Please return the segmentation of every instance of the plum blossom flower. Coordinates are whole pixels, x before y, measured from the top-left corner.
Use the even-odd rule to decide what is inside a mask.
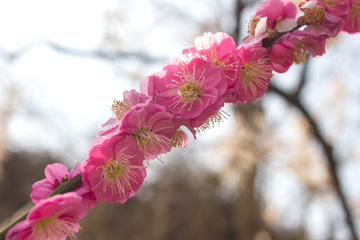
[[[293,63],[294,59],[294,58],[293,54],[291,50],[297,49],[295,45],[292,43],[288,41],[281,41],[281,42],[273,44],[270,49],[269,54],[270,61],[273,68],[276,72],[282,73],[286,72]]]
[[[80,173],[79,166],[80,168],[80,163],[77,163],[75,167],[69,172],[66,166],[62,164],[57,163],[47,165],[44,171],[46,178],[34,183],[32,187],[32,192],[30,196],[33,203],[36,204],[42,199],[44,199],[51,193],[63,182],[65,182],[73,178]],[[97,201],[94,194],[90,190],[88,187],[81,183],[77,187],[75,190],[82,198],[83,205],[88,208],[92,208],[96,205]]]
[[[285,35],[278,39],[278,41],[288,41],[294,44],[296,48],[297,49],[289,49],[292,51],[294,58],[294,63],[299,64],[305,61],[306,61],[306,52],[309,52],[312,57],[319,56],[323,55],[325,53],[326,39],[313,36],[313,35],[308,32],[297,30],[295,30],[290,33],[285,34]]]
[[[275,31],[273,32],[285,32],[291,30],[297,26],[295,19],[297,15],[297,8],[295,4],[290,0],[283,0],[285,1],[277,0],[267,0],[262,3],[256,8],[256,12],[255,17],[267,17],[267,27]]]
[[[223,107],[225,102],[229,102],[229,99],[233,99],[233,96],[229,94],[226,94],[222,96],[210,107],[205,109],[199,116],[195,118],[190,120],[190,122],[191,128],[196,129],[197,132],[200,133],[208,129],[215,127],[215,124],[219,124],[229,117],[229,115],[225,111],[221,110],[221,107]]]
[[[321,5],[320,1],[308,1],[308,2],[300,4],[300,9],[304,12],[304,16],[300,17],[297,21],[302,24],[307,24],[304,30],[310,33],[316,37],[323,37],[325,38],[334,37],[340,32],[343,27],[343,21],[342,17],[336,15],[328,11],[328,8]]]
[[[175,128],[174,131],[174,133],[171,139],[170,140],[171,146],[174,147],[179,148],[183,148],[187,146],[188,144],[189,139],[186,133],[179,128]]]
[[[145,156],[148,161],[156,158],[161,159],[159,155],[171,151],[171,145],[170,141],[173,135],[175,127],[173,121],[174,116],[166,111],[165,107],[159,104],[148,102],[146,103],[140,103],[134,106],[124,115],[120,125],[119,126],[120,132],[119,134],[123,136],[128,136],[133,138],[137,144],[139,149]]]
[[[345,31],[349,33],[356,33],[360,31],[360,0],[352,0],[353,3],[349,12],[344,18],[344,24],[343,31]]]
[[[123,94],[123,101],[115,100],[114,101],[111,109],[113,114],[113,118],[110,118],[106,123],[102,125],[103,129],[104,130],[98,131],[99,135],[97,136],[105,136],[112,135],[116,134],[116,133],[118,129],[119,123],[126,112],[133,106],[139,103],[141,103],[152,100],[150,97],[150,99],[145,95],[136,91],[136,90],[133,89],[129,91],[125,91]]]
[[[273,75],[272,72],[272,68],[268,56],[268,50],[258,45],[248,45],[243,43],[238,46],[237,54],[240,60],[240,73],[239,75],[240,79],[237,90],[234,92],[235,96],[239,102],[245,102],[252,101],[259,97],[261,97],[268,87],[268,83]]]
[[[209,32],[202,35],[204,36],[197,37],[194,42],[192,46],[188,48],[183,50],[183,54],[191,53],[196,54],[207,56],[206,60],[207,59],[217,66],[219,66],[224,73],[227,79],[228,85],[228,91],[232,91],[235,87],[238,73],[238,67],[239,61],[236,55],[236,43],[232,37],[225,33],[221,32],[216,33],[215,35]]]
[[[253,17],[252,17],[248,23],[248,33],[250,34],[243,39],[243,43],[246,43],[250,45],[259,43],[260,42],[265,38],[274,33],[273,31],[268,29],[267,24],[267,17],[255,16]]]
[[[11,229],[8,232],[5,239],[24,240],[38,240],[43,239],[64,240],[68,236],[76,240],[74,233],[79,232],[80,226],[78,222],[86,215],[86,209],[82,202],[82,200],[80,196],[74,192],[71,192],[59,195],[40,200],[29,212],[25,220],[18,223]]]
[[[99,202],[116,202],[123,203],[130,197],[134,196],[136,192],[141,186],[146,175],[146,171],[143,165],[144,155],[138,148],[136,142],[131,138],[116,135],[105,139],[101,144],[93,146],[88,153],[88,157],[81,165],[80,170],[83,177],[82,180],[84,184],[89,186],[97,198]]]
[[[148,85],[153,85],[145,89],[153,89],[154,98],[156,102],[166,107],[166,110],[175,116],[190,119],[197,117],[206,108],[211,106],[218,98],[224,94],[227,89],[227,80],[224,73],[220,67],[206,60],[207,56],[200,56],[189,53],[189,54],[184,55],[175,62],[171,64],[167,64],[164,68],[165,70],[155,73]]]
[[[173,118],[174,128],[174,132],[172,137],[170,140],[171,145],[172,147],[181,148],[187,147],[189,138],[188,138],[187,134],[179,127],[183,126],[187,127],[191,132],[193,135],[194,139],[196,139],[196,130],[190,126],[190,124],[189,120],[181,118],[175,117]]]
[[[340,17],[344,16],[349,13],[353,1],[355,0],[316,0],[318,5],[320,5],[324,7],[325,11]]]

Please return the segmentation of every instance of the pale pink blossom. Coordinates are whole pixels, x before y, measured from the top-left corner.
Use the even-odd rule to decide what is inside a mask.
[[[51,193],[63,182],[65,182],[73,178],[80,173],[79,166],[80,168],[80,163],[77,163],[75,167],[69,172],[66,166],[62,164],[57,163],[47,165],[44,171],[46,178],[37,182],[32,185],[32,192],[30,196],[33,203],[37,204],[40,200],[45,198]],[[77,186],[75,190],[82,199],[83,204],[88,208],[92,208],[96,205],[97,201],[94,194],[90,190],[88,187],[81,183]]]
[[[351,0],[352,4],[349,13],[344,16],[344,24],[343,31],[345,31],[349,33],[356,33],[360,31],[360,0]]]
[[[83,183],[88,186],[92,190],[99,202],[116,202],[123,203],[130,197],[134,196],[136,192],[141,186],[146,175],[146,170],[143,165],[144,157],[143,153],[139,150],[136,142],[132,138],[115,135],[104,139],[101,144],[93,146],[89,152],[88,157],[81,165],[80,169]]]
[[[304,30],[310,33],[316,37],[321,37],[325,38],[334,37],[342,30],[343,26],[343,18],[334,14],[329,12],[329,8],[325,6],[321,1],[309,1],[304,4],[300,4],[300,9],[304,12],[304,16],[300,17],[297,22],[307,25]]]
[[[279,43],[274,43],[271,47],[269,52],[269,56],[271,64],[274,70],[279,73],[283,73],[287,71],[292,64],[293,64],[294,58],[292,51],[292,50],[296,49],[296,46],[292,43],[288,41],[279,41]]]
[[[238,74],[238,69],[239,61],[236,55],[236,43],[232,37],[225,33],[221,32],[214,34],[209,32],[202,35],[204,36],[197,37],[194,42],[192,46],[188,48],[183,50],[183,54],[193,53],[194,54],[198,53],[200,55],[204,55],[208,57],[206,59],[210,61],[217,66],[219,66],[224,73],[227,79],[228,85],[228,91],[233,91],[236,86],[236,82]],[[166,64],[169,65],[169,63]]]
[[[86,209],[82,203],[82,200],[80,196],[74,192],[71,192],[59,195],[40,200],[29,212],[25,220],[18,223],[12,228],[8,232],[5,239],[22,240],[41,240],[39,239],[65,240],[67,236],[71,237],[72,239],[76,239],[75,233],[79,231],[80,227],[79,222],[86,214]]]
[[[274,31],[267,28],[267,17],[255,16],[253,17],[252,17],[248,23],[248,33],[250,34],[243,39],[243,43],[245,43],[251,45],[256,44],[260,42],[265,38],[274,33]]]
[[[240,44],[237,49],[237,54],[240,60],[240,73],[239,75],[240,79],[237,90],[234,92],[235,96],[239,102],[247,102],[252,101],[262,96],[268,88],[268,84],[272,76],[272,68],[269,59],[268,54],[268,50],[258,45],[254,45]]]
[[[174,116],[166,111],[165,107],[159,104],[148,102],[146,103],[140,103],[132,107],[123,117],[120,126],[119,124],[120,135],[132,137],[138,145],[139,150],[144,154],[147,160],[151,160],[157,158],[161,160],[159,155],[171,151],[171,143],[170,141],[173,135],[175,127],[173,121]]]
[[[102,125],[103,130],[102,130],[98,132],[98,136],[102,137],[104,136],[113,135],[117,133],[118,131],[118,127],[121,120],[125,113],[133,106],[139,103],[142,103],[147,101],[151,101],[152,99],[143,94],[136,91],[136,90],[133,89],[129,91],[125,91],[123,94],[123,101],[114,100],[111,110],[112,110],[113,118],[110,118],[107,122]]]

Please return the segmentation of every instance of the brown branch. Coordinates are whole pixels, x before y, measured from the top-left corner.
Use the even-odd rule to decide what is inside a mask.
[[[299,84],[297,89],[294,93],[294,95],[297,99],[298,98],[300,93],[303,88],[303,87],[305,84],[306,80],[306,76],[308,69],[310,58],[308,53],[306,59],[307,60],[303,63],[303,67],[300,75],[300,79]]]
[[[47,198],[53,196],[57,194],[61,194],[72,191],[75,188],[81,183],[82,176],[79,174],[78,175],[66,182],[60,184]],[[5,240],[5,237],[8,231],[18,223],[26,219],[28,212],[27,212],[0,232],[0,240]]]
[[[270,83],[268,90],[276,93],[281,96],[290,103],[299,109],[308,121],[312,128],[314,135],[321,145],[327,158],[331,176],[338,195],[341,201],[342,206],[350,229],[353,240],[358,240],[357,232],[356,232],[352,214],[346,200],[345,194],[343,189],[340,183],[340,178],[338,172],[338,168],[337,163],[333,155],[333,150],[332,146],[325,142],[325,141],[319,130],[317,125],[313,119],[308,112],[300,102],[298,98],[297,90],[295,94],[287,94],[271,84]]]
[[[243,9],[244,11],[245,6],[242,2],[241,0],[236,0],[235,3],[235,16],[236,24],[232,38],[237,42],[240,40],[241,25],[240,22]]]

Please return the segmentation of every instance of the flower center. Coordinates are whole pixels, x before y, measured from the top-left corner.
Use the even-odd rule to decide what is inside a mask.
[[[110,159],[103,167],[103,178],[108,182],[109,182],[116,178],[121,177],[124,171],[124,167],[121,161],[111,160]]]
[[[61,219],[55,216],[52,216],[48,218],[40,221],[39,221],[37,225],[33,227],[33,230],[31,234],[31,239],[49,239],[51,240],[69,237],[73,240],[77,239],[75,235],[74,236],[73,228],[77,226],[77,224],[72,222]]]
[[[261,18],[261,16],[254,16],[256,17],[252,17],[248,23],[248,32],[249,32],[251,36],[255,36],[255,30],[257,25]]]
[[[173,83],[166,85],[172,89],[161,95],[170,95],[174,96],[174,102],[168,107],[172,107],[174,110],[177,106],[181,110],[190,103],[188,110],[189,111],[191,110],[192,104],[195,100],[199,100],[201,88],[205,79],[204,72],[206,71],[206,67],[200,76],[201,77],[196,78],[195,73],[196,68],[195,63],[192,69],[194,69],[190,72],[187,66],[176,73],[173,75],[178,78],[170,80]]]
[[[115,116],[118,120],[122,120],[121,119],[124,115],[132,106],[132,104],[126,101],[122,101],[114,100],[113,104],[111,109],[114,117]]]
[[[334,6],[336,2],[336,0],[321,0],[325,5]]]
[[[196,100],[199,96],[200,90],[201,90],[200,88],[195,81],[185,81],[178,89],[178,93],[183,100],[184,98],[184,101],[191,102]]]
[[[355,4],[353,5],[351,10],[352,10],[354,14],[359,16],[360,14],[360,0],[357,0]]]
[[[252,93],[255,100],[256,99],[258,95],[258,88],[266,89],[268,85],[268,82],[273,75],[272,73],[272,69],[266,57],[261,57],[261,58],[255,61],[246,63],[242,68],[240,71],[241,86],[244,90],[246,95],[249,88]]]
[[[310,9],[311,8],[308,8],[304,9],[304,16],[306,23],[307,24],[316,26],[324,24],[326,20],[325,17],[325,11],[323,7],[319,5],[317,5]]]
[[[132,136],[136,143],[138,144],[139,150],[143,152],[147,160],[151,160],[151,156],[155,156],[161,161],[162,161],[160,156],[159,155],[164,152],[166,152],[166,147],[171,149],[171,144],[169,140],[166,136],[160,135],[154,133],[148,128],[142,128],[137,131]]]
[[[299,44],[295,44],[297,48],[295,49],[291,49],[292,52],[294,57],[294,61],[296,64],[300,64],[306,61],[307,57],[307,55],[306,51],[303,47],[303,44],[301,43],[297,43]]]
[[[135,178],[139,176],[130,169],[137,168],[141,168],[141,166],[135,166],[130,164],[130,159],[135,157],[124,154],[124,150],[128,148],[123,148],[117,155],[115,159],[110,159],[107,163],[102,166],[98,167],[102,170],[101,176],[101,180],[95,188],[99,186],[102,182],[103,186],[103,190],[105,193],[108,186],[111,190],[111,195],[118,194],[121,196],[125,197],[125,193],[126,189],[130,189],[132,193],[133,192],[130,181],[137,182]]]

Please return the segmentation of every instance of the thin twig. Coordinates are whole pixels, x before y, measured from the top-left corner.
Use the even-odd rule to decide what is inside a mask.
[[[298,99],[299,94],[303,88],[303,85],[304,87],[306,81],[306,77],[308,70],[309,62],[311,58],[310,59],[309,54],[307,54],[306,59],[307,60],[303,63],[303,67],[300,75],[300,79],[298,87],[294,94]]]
[[[87,58],[94,58],[109,61],[115,61],[123,59],[131,59],[131,58],[139,60],[146,63],[153,62],[162,62],[166,61],[166,58],[156,57],[149,55],[141,53],[129,52],[115,52],[100,50],[82,49],[65,46],[48,39],[39,39],[28,43],[16,50],[12,53],[5,54],[3,50],[2,54],[9,62],[13,62],[22,57],[26,53],[33,48],[37,46],[44,46],[59,53],[60,53],[76,57]]]

